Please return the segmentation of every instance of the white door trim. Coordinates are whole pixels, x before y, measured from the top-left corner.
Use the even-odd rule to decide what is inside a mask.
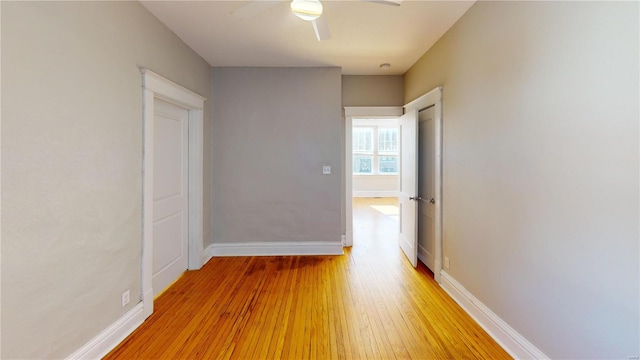
[[[345,162],[345,218],[346,229],[344,246],[348,247],[353,246],[353,187],[352,183],[353,179],[352,164],[352,133],[353,119],[365,117],[369,118],[392,117],[398,117],[402,115],[402,107],[344,107],[345,117],[345,146],[344,150]]]
[[[443,239],[442,235],[443,223],[442,211],[443,207],[442,190],[442,170],[443,144],[442,101],[442,85],[430,91],[424,95],[410,102],[404,106],[406,112],[412,110],[420,110],[431,106],[435,106],[435,110],[434,119],[436,143],[435,166],[435,204],[436,208],[435,213],[435,248],[434,271],[434,278],[439,284],[441,275],[442,267]]]
[[[188,148],[189,152],[188,169],[188,235],[189,239],[188,264],[188,269],[199,269],[202,265],[203,243],[203,111],[205,98],[147,69],[139,69],[142,73],[143,95],[143,132],[144,140],[143,163],[143,232],[141,270],[141,300],[143,304],[143,315],[146,319],[153,311],[153,290],[152,285],[153,263],[153,194],[154,146],[153,142],[154,110],[155,99],[161,99],[186,109],[189,113]]]

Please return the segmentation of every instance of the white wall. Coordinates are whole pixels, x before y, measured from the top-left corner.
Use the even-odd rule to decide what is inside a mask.
[[[477,2],[433,48],[426,53],[405,75],[405,99],[407,103],[435,87],[443,84],[444,154],[443,164],[444,254],[451,259],[450,275],[550,358],[626,358],[640,355],[639,304],[640,279],[639,256],[639,27],[638,2]]]
[[[119,319],[139,301],[142,228],[142,84],[139,66],[148,68],[210,99],[210,66],[137,2],[2,2],[2,209],[2,359],[65,358]],[[121,292],[131,290],[131,303],[123,309],[120,305]],[[205,148],[210,148],[209,122],[205,120]],[[205,162],[206,182],[210,182],[210,166]],[[209,218],[210,202],[205,199],[205,217]],[[207,104],[204,119],[211,118]]]
[[[300,244],[311,242],[330,242],[339,245],[341,240],[341,194],[340,187],[342,175],[341,141],[341,77],[339,68],[213,68],[213,166],[214,170],[213,185],[213,239],[216,244],[251,243],[273,243],[292,242]],[[322,175],[322,165],[331,165],[332,175]]]
[[[354,175],[352,185],[354,197],[397,197],[399,189],[399,177],[396,175]]]

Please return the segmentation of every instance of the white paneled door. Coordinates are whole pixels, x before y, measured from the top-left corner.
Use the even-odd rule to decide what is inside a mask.
[[[435,110],[435,105],[419,112],[418,116],[419,122],[418,183],[418,193],[420,197],[418,204],[418,251],[421,259],[429,269],[436,272],[434,264],[435,258],[435,202],[436,194],[435,187],[436,153]]]
[[[187,269],[188,261],[188,111],[170,103],[157,99],[154,103],[154,122],[153,139],[154,143],[153,200],[153,286],[154,296],[161,292],[182,274]]]
[[[401,142],[400,150],[400,190],[399,194],[400,216],[400,225],[399,242],[401,248],[413,266],[417,267],[417,202],[418,194],[417,179],[418,121],[418,117],[417,110],[410,110],[399,119],[400,140]]]

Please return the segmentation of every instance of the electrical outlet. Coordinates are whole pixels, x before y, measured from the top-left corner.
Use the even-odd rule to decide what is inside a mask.
[[[444,257],[444,267],[447,269],[449,269],[450,265],[450,261],[449,257]]]
[[[324,166],[323,167],[323,174],[326,175],[331,174],[331,166],[326,165]]]
[[[121,306],[124,307],[129,304],[130,300],[130,290],[126,290],[128,291],[123,292],[121,296]]]

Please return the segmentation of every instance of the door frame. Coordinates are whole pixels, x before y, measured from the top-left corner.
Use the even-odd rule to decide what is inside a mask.
[[[188,264],[188,269],[192,270],[201,268],[203,261],[203,162],[204,155],[203,140],[203,111],[205,98],[147,69],[140,69],[142,75],[143,97],[143,194],[143,234],[141,264],[141,300],[143,304],[143,313],[145,318],[153,314],[153,290],[152,286],[153,264],[153,184],[154,162],[154,105],[157,98],[188,110]]]
[[[345,119],[344,160],[345,168],[344,167],[345,181],[345,240],[343,246],[348,247],[353,246],[353,186],[352,157],[353,150],[352,141],[353,118],[373,118],[398,117],[402,115],[403,108],[399,106],[397,107],[344,107]]]
[[[436,208],[435,213],[435,221],[434,278],[439,284],[442,267],[443,245],[443,211],[442,185],[443,140],[442,95],[442,86],[439,86],[414,100],[408,103],[404,106],[405,112],[415,110],[418,112],[423,109],[434,106],[435,135],[436,139],[435,144],[436,149],[435,158],[435,204]]]

